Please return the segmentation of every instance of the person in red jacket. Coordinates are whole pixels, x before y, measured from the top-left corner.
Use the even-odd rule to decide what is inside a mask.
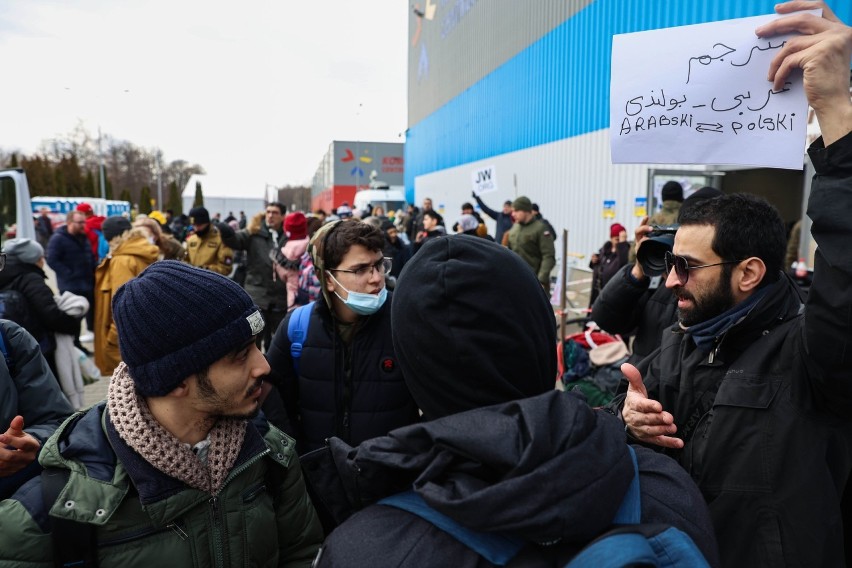
[[[85,230],[87,238],[92,248],[93,255],[99,259],[98,249],[99,245],[99,238],[98,231],[100,231],[105,217],[99,215],[95,215],[91,205],[85,202],[79,204],[76,209],[84,214],[85,218]]]

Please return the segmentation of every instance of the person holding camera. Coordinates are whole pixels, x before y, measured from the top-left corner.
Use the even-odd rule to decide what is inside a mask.
[[[625,266],[611,278],[592,304],[591,319],[606,332],[624,336],[635,334],[629,362],[635,363],[652,353],[660,344],[663,331],[676,323],[676,298],[669,289],[664,286],[664,253],[671,250],[677,225],[651,225],[647,216],[635,231],[635,241],[638,253],[634,263]],[[704,200],[722,195],[721,191],[710,187],[705,187],[691,194],[678,209],[678,213],[685,211]]]
[[[807,210],[812,222],[811,233],[817,244],[813,283],[804,305],[798,286],[784,274],[785,226],[778,212],[764,200],[747,194],[730,194],[702,202],[681,216],[672,251],[665,253],[666,285],[677,298],[678,325],[663,337],[660,349],[637,366],[622,364],[628,390],[607,408],[622,419],[629,440],[656,447],[675,458],[697,483],[710,508],[724,566],[841,566],[845,564],[842,494],[852,468],[852,317],[852,259],[848,245],[852,232],[852,104],[849,92],[849,71],[852,58],[852,28],[842,23],[824,2],[790,1],[774,7],[780,15],[819,7],[823,16],[802,12],[773,20],[755,30],[757,37],[776,41],[780,34],[797,33],[776,52],[766,74],[771,87],[780,91],[789,77],[801,69],[804,91],[821,127],[821,136],[807,148],[815,170]]]

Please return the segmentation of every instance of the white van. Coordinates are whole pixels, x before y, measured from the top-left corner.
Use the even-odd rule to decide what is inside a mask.
[[[36,238],[28,183],[24,170],[19,168],[0,169],[0,243],[9,238]]]

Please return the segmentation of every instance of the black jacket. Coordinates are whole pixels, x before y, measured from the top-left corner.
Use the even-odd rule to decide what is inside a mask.
[[[641,368],[649,397],[661,402],[663,409],[673,414],[681,436],[687,430],[684,449],[673,454],[697,483],[710,507],[725,566],[840,566],[845,564],[840,499],[852,465],[852,322],[852,257],[848,249],[852,226],[852,132],[825,150],[818,140],[809,151],[816,170],[808,208],[817,248],[813,283],[803,311],[796,284],[782,277],[744,320],[719,337],[709,354],[698,350],[688,333],[675,332],[664,337],[659,353],[648,360],[648,368]],[[718,383],[718,391],[709,411],[695,412],[697,397]]]
[[[504,233],[511,229],[514,222],[511,213],[507,214],[501,211],[497,211],[490,208],[483,202],[479,196],[474,194],[473,196],[477,203],[484,212],[496,222],[496,227],[494,240],[498,244],[502,244],[502,238]]]
[[[370,440],[353,449],[333,438],[329,445],[343,483],[335,491],[351,503],[366,505],[395,492],[413,488],[433,508],[472,530],[508,534],[528,542],[509,566],[562,566],[585,544],[609,528],[634,472],[620,421],[607,413],[593,411],[573,395],[552,391],[539,396],[456,414],[394,431],[387,436]],[[493,565],[453,537],[412,513],[388,506],[372,504],[343,523],[326,540],[319,565],[340,567],[383,566],[426,567],[430,566],[481,567]],[[643,523],[669,523],[689,534],[713,567],[719,564],[709,514],[695,485],[673,460],[641,447],[636,449],[640,478]]]
[[[394,277],[398,277],[404,266],[412,254],[412,250],[411,246],[402,241],[402,239],[398,237],[395,242],[390,241],[385,234],[385,242],[383,250],[383,255],[393,259],[390,275]]]
[[[80,320],[66,313],[59,308],[54,298],[53,291],[47,286],[45,272],[36,265],[22,262],[13,257],[9,257],[5,267],[0,273],[0,290],[13,289],[22,293],[27,299],[29,315],[29,322],[20,322],[40,344],[45,352],[51,351],[55,344],[52,337],[52,333],[60,333],[72,335],[76,334],[80,327]]]
[[[665,275],[662,276],[657,287],[653,289],[649,288],[650,278],[646,278],[641,282],[636,282],[629,276],[633,265],[627,264],[605,286],[592,305],[591,319],[604,330],[612,334],[634,335],[632,354],[628,362],[636,363],[652,353],[660,346],[663,333],[677,321],[677,299],[670,290],[665,287]]]
[[[322,447],[326,438],[336,436],[353,445],[419,420],[418,412],[406,386],[392,343],[390,313],[392,298],[390,291],[385,303],[376,314],[362,318],[351,344],[348,348],[338,334],[335,321],[327,305],[322,300],[315,302],[300,360],[299,377],[295,375],[287,330],[292,312],[283,321],[275,335],[267,355],[274,377],[280,380],[279,388],[289,424],[279,421],[280,427],[297,440],[299,453]]]
[[[46,253],[46,262],[56,274],[58,288],[60,292],[69,291],[76,293],[84,292],[88,294],[92,293],[94,286],[94,271],[96,263],[89,241],[85,234],[71,235],[67,232],[67,225],[57,229],[49,241]]]
[[[278,237],[276,242],[265,221],[263,213],[259,213],[251,219],[247,228],[235,232],[230,226],[224,223],[216,223],[224,243],[234,251],[247,251],[245,289],[252,299],[262,310],[273,309],[284,310],[287,306],[287,295],[283,282],[274,278],[270,253],[275,247],[282,247],[288,240],[283,228],[277,233]]]
[[[8,368],[3,358],[0,356],[0,421],[4,432],[15,415],[21,415],[24,419],[25,425],[24,430],[34,436],[43,444],[66,418],[74,412],[60,389],[58,382],[50,370],[35,341],[25,330],[13,322],[3,320],[0,324],[2,328],[3,338],[12,363],[12,371]]]

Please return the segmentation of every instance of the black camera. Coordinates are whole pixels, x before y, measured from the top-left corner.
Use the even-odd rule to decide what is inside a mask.
[[[652,226],[652,231],[647,234],[647,238],[640,245],[637,252],[637,258],[642,266],[644,273],[649,276],[656,276],[665,273],[665,264],[664,260],[666,252],[671,252],[673,248],[674,237],[680,225],[674,224],[675,225]]]

